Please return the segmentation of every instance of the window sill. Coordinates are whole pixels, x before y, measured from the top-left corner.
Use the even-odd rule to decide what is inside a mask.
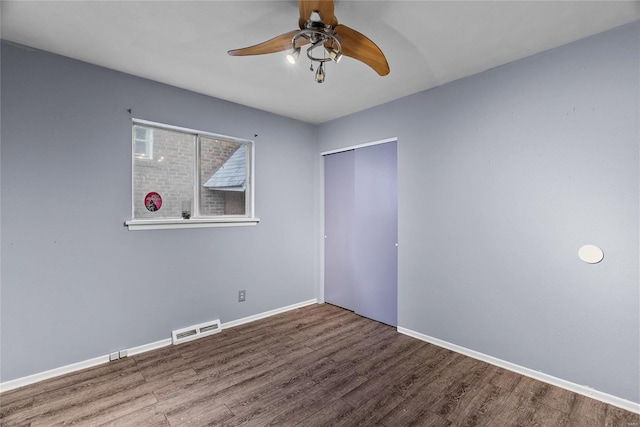
[[[130,231],[145,230],[169,229],[188,228],[232,227],[245,226],[256,226],[260,220],[259,218],[233,217],[221,217],[219,218],[203,218],[181,219],[169,219],[129,220],[124,223]]]

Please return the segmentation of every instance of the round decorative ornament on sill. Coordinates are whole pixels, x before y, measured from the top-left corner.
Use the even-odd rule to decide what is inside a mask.
[[[603,260],[604,256],[603,250],[594,245],[583,245],[579,250],[578,254],[581,260],[587,263],[591,264],[595,264],[600,262]]]
[[[144,199],[144,204],[148,211],[153,212],[158,211],[162,206],[162,197],[156,192],[149,192]]]

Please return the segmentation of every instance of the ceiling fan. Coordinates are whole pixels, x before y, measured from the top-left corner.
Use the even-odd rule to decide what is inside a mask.
[[[389,74],[390,70],[385,56],[375,43],[362,34],[344,25],[339,24],[334,14],[334,0],[299,0],[299,30],[293,30],[269,40],[252,46],[228,51],[230,56],[260,55],[290,50],[287,59],[291,64],[295,63],[300,54],[301,46],[310,45],[306,50],[307,57],[312,61],[311,70],[313,72],[313,62],[319,63],[315,75],[316,82],[320,83],[324,82],[325,76],[324,64],[329,61],[339,62],[343,55],[353,58],[366,64],[381,76]]]

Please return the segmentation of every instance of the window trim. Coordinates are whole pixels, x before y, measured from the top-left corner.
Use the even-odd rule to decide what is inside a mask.
[[[249,155],[249,172],[246,198],[249,202],[248,212],[244,215],[224,215],[208,217],[200,217],[187,219],[173,218],[147,219],[135,219],[134,210],[135,204],[133,174],[135,163],[134,154],[131,155],[131,219],[124,222],[130,231],[141,230],[188,228],[199,228],[245,226],[256,226],[261,219],[255,217],[255,194],[254,190],[255,174],[255,144],[253,140],[245,139],[182,127],[159,123],[141,119],[132,118],[132,127],[138,125],[185,133],[192,134],[198,139],[202,136],[236,142],[248,145]],[[194,166],[196,170],[194,186],[194,202],[198,201],[200,181],[197,165],[199,158],[199,152],[196,152]]]
[[[200,228],[223,227],[248,226],[254,226],[258,224],[260,220],[259,218],[235,217],[226,216],[222,218],[192,218],[187,220],[183,219],[151,219],[129,220],[124,223],[130,231],[143,230],[169,229],[184,228]]]

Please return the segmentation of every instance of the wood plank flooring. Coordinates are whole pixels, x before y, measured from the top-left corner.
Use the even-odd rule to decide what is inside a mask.
[[[407,426],[497,426],[640,427],[640,416],[400,334],[390,327],[327,304],[309,306],[230,329],[209,337],[123,359],[0,394],[0,426],[47,426],[62,425],[95,426],[340,426],[394,427]]]

